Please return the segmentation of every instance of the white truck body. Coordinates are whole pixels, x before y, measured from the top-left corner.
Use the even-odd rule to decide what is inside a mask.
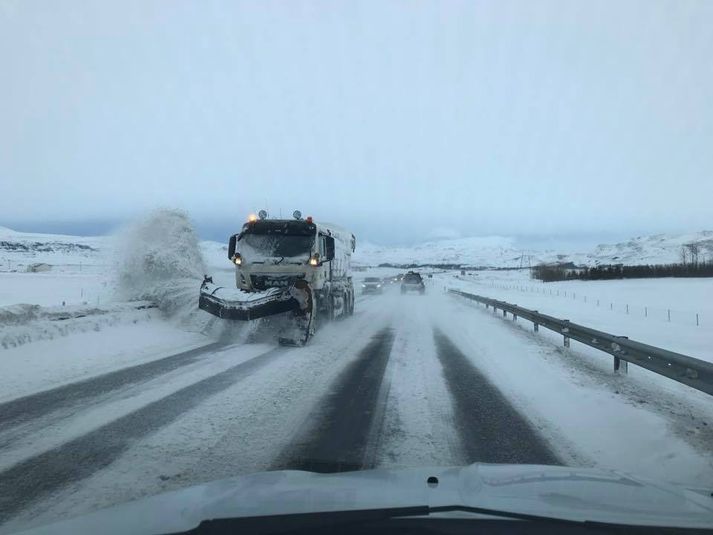
[[[312,335],[317,322],[353,313],[355,297],[351,269],[351,255],[355,248],[355,236],[333,224],[317,223],[308,218],[294,220],[254,219],[243,225],[242,231],[230,237],[228,256],[235,265],[236,291],[214,285],[211,277],[206,277],[200,291],[199,308],[221,318],[246,321],[284,313],[291,311],[303,334],[286,339],[303,344]]]

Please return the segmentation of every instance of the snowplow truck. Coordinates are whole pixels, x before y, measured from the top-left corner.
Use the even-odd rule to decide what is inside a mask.
[[[303,219],[297,211],[293,220],[269,219],[263,211],[259,217],[251,216],[240,232],[229,238],[228,257],[235,266],[236,289],[214,285],[211,277],[206,276],[200,288],[199,308],[221,318],[232,320],[247,321],[275,316],[268,321],[276,329],[279,342],[290,345],[304,345],[314,333],[318,324],[338,317],[353,314],[355,297],[351,269],[351,254],[356,249],[354,235],[334,225],[314,222],[311,217]]]

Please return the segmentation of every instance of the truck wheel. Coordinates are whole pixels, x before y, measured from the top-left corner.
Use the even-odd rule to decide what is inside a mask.
[[[355,305],[355,298],[353,290],[349,292],[348,292],[347,296],[348,298],[347,315],[351,317],[354,313]]]
[[[334,298],[331,294],[327,297],[326,320],[332,322],[335,318],[335,313]]]

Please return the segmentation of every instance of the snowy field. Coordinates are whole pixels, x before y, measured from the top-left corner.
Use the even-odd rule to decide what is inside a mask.
[[[109,302],[113,297],[114,288],[111,279],[101,273],[95,273],[62,271],[60,272],[34,273],[0,273],[0,306],[11,305],[23,303],[51,306],[89,304],[98,305]]]
[[[528,270],[514,271],[479,271],[463,277],[451,275],[442,279],[444,284],[465,291],[505,301],[613,334],[624,335],[632,339],[713,362],[713,278],[690,278],[634,279],[603,281],[573,281],[546,283],[530,279]]]
[[[536,334],[524,320],[514,323],[444,291],[453,287],[512,302],[573,321],[713,361],[711,280],[677,280],[535,283],[522,272],[432,273],[425,296],[399,294],[398,285],[386,285],[383,295],[358,295],[355,316],[323,326],[306,348],[283,348],[274,343],[250,343],[248,327],[227,325],[196,309],[199,283],[205,270],[220,284],[234,285],[234,274],[220,244],[198,243],[179,223],[159,230],[172,236],[182,254],[166,262],[145,264],[156,252],[151,232],[140,234],[143,249],[118,257],[116,270],[98,269],[104,262],[95,257],[93,272],[71,258],[48,273],[0,272],[0,339],[8,342],[0,347],[0,504],[0,533],[199,482],[277,468],[310,469],[316,463],[339,463],[357,468],[459,465],[474,462],[550,463],[608,468],[690,485],[710,485],[713,475],[713,408],[707,395],[633,366],[627,376],[612,373],[611,357],[576,343],[563,349],[561,338],[543,329]],[[357,292],[366,276],[391,277],[403,272],[387,267],[355,272]],[[356,444],[348,451],[340,449],[346,435]],[[690,312],[699,312],[699,327],[690,321]],[[671,306],[672,322],[659,315]],[[136,265],[151,267],[139,278]],[[153,300],[159,308],[140,305]]]

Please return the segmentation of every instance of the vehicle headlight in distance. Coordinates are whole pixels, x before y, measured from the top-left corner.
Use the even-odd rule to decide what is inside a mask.
[[[381,287],[381,284],[378,284],[376,285],[378,289],[379,288]]]

